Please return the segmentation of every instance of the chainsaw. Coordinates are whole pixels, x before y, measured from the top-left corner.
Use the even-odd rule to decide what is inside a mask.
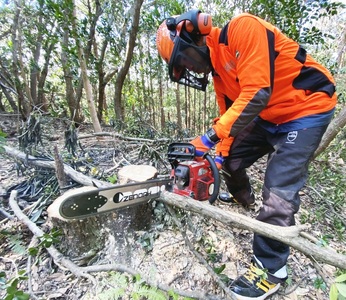
[[[172,169],[169,178],[164,178],[152,179],[142,182],[125,184],[102,188],[90,187],[86,187],[72,190],[70,194],[68,192],[63,195],[63,199],[59,206],[59,214],[66,219],[80,219],[119,209],[145,203],[152,199],[158,198],[161,192],[165,190],[200,201],[209,201],[210,205],[214,203],[218,196],[220,184],[220,177],[218,169],[211,155],[206,153],[201,160],[195,160],[195,147],[189,143],[173,143],[168,146],[167,156]]]

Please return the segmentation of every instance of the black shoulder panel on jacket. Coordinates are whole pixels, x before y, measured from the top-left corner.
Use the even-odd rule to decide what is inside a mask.
[[[299,47],[299,48],[295,57],[296,60],[303,64],[305,63],[307,54],[305,49],[300,46]]]
[[[334,83],[331,82],[326,75],[321,72],[316,68],[303,66],[301,70],[299,75],[294,79],[293,84],[293,88],[300,89],[312,92],[324,92],[330,97],[332,97],[336,89]]]
[[[225,100],[226,110],[232,106],[233,102],[229,97],[225,96]]]
[[[222,28],[219,39],[219,43],[221,44],[225,44],[227,47],[228,43],[228,35],[227,35],[229,23],[227,23],[227,25]]]
[[[274,81],[275,64],[275,60],[278,55],[278,54],[275,50],[275,37],[273,32],[267,29],[268,48],[269,53],[270,65],[270,79],[271,89],[273,89]]]

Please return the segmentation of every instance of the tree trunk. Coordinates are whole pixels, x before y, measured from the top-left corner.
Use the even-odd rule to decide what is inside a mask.
[[[4,95],[0,94],[0,111],[1,111],[5,112],[5,110],[6,112],[5,107],[2,101],[3,97],[3,96]]]
[[[129,69],[130,65],[133,55],[133,50],[135,46],[135,43],[138,31],[139,19],[140,15],[140,11],[143,1],[144,0],[136,0],[133,6],[130,11],[132,16],[132,22],[131,27],[129,33],[129,38],[126,51],[126,55],[123,66],[120,68],[116,78],[115,84],[114,99],[114,104],[115,114],[118,120],[122,121],[125,119],[124,112],[124,106],[122,102],[122,87]]]
[[[26,120],[31,112],[31,104],[29,100],[25,97],[24,90],[20,77],[20,58],[19,60],[20,50],[21,46],[20,45],[22,38],[20,34],[20,25],[21,27],[20,21],[21,3],[15,1],[16,8],[15,13],[13,18],[12,37],[12,55],[13,59],[12,68],[15,84],[18,100],[18,107],[20,112],[23,119]]]
[[[83,83],[88,106],[93,125],[95,133],[101,132],[102,131],[99,120],[97,116],[97,113],[93,96],[91,83],[90,83],[87,72],[87,64],[83,48],[82,50],[81,44],[79,38],[77,34],[76,17],[75,4],[73,4],[73,13],[72,24],[73,32],[75,32],[74,40],[75,38],[78,53],[78,57],[80,65]]]
[[[67,8],[64,11],[66,17],[63,26],[63,33],[61,51],[61,61],[64,75],[65,85],[66,85],[65,90],[65,95],[69,110],[71,118],[76,124],[80,124],[84,121],[84,117],[82,113],[78,99],[75,92],[73,81],[73,74],[69,65],[69,55],[68,51],[69,47],[69,41],[70,37],[69,32],[69,21],[71,13]]]
[[[345,56],[346,40],[346,27],[344,27],[343,32],[342,31],[340,42],[337,53],[337,58],[336,60],[338,65],[338,69],[340,73],[342,73],[341,70],[342,69],[345,62],[346,61],[342,58]]]
[[[207,114],[207,93],[206,91],[203,95],[203,102],[202,113],[203,117],[202,124],[202,132],[205,132],[209,126],[209,122],[207,122],[207,118],[209,117]]]
[[[5,96],[11,107],[14,112],[17,112],[18,108],[15,102],[15,101],[10,93],[9,94],[8,87],[1,82],[0,83],[1,89]]]
[[[100,56],[98,52],[99,51],[95,51],[95,55],[97,59],[96,66],[96,70],[98,74],[98,100],[97,115],[100,122],[102,122],[103,117],[103,113],[105,109],[106,105],[105,106],[106,98],[105,91],[106,83],[104,82],[105,76],[105,72],[103,68],[104,55],[108,45],[108,42],[105,40],[102,45]]]
[[[30,65],[30,92],[33,103],[36,107],[40,109],[44,108],[41,103],[38,102],[38,81],[40,76],[39,63],[40,56],[42,47],[43,36],[41,31],[39,30],[36,36],[35,46],[32,52],[33,60],[31,64]],[[43,28],[42,19],[42,15],[38,15],[38,24],[37,28]]]
[[[252,231],[262,235],[282,242],[302,252],[314,260],[318,260],[342,269],[346,269],[346,256],[335,251],[327,247],[322,247],[316,243],[309,240],[315,240],[307,234],[302,231],[308,229],[310,225],[298,225],[287,227],[283,227],[264,223],[242,214],[226,211],[220,207],[211,205],[206,201],[198,201],[163,190],[158,200],[162,201],[167,204],[211,218],[220,222],[231,228],[238,228]],[[86,223],[79,221],[71,227],[71,223],[53,216],[64,227],[69,240],[65,244],[69,246],[65,250],[70,253],[73,252],[84,253],[86,248],[83,246],[92,247],[94,244],[97,250],[100,246],[99,242],[101,238],[99,234],[103,230],[105,225],[112,227],[108,232],[112,234],[121,231],[119,234],[124,239],[124,233],[128,234],[127,228],[135,228],[136,231],[141,226],[149,225],[150,220],[143,218],[143,213],[140,209],[132,223],[125,219],[119,221],[120,215],[125,216],[127,212],[122,212],[103,214],[102,217],[94,217],[86,219]],[[41,160],[10,147],[4,145],[5,152],[11,156],[27,162],[29,166],[34,166],[51,169],[55,167],[53,161]],[[64,169],[65,173],[76,181],[86,185],[90,185],[89,189],[94,188],[94,184],[101,186],[110,186],[110,184],[86,176],[72,169],[72,168],[64,164]],[[146,180],[155,175],[152,173],[138,171],[135,165],[135,176],[141,176],[146,173],[147,175]],[[112,225],[115,220],[126,223],[116,223],[114,229]],[[124,170],[123,174],[130,174],[129,170]],[[77,233],[80,233],[81,238],[76,238]],[[73,249],[76,245],[79,251]],[[145,180],[142,176],[139,180]],[[108,243],[111,242],[108,236]],[[114,234],[110,236],[114,239]],[[126,230],[123,230],[123,224]],[[58,198],[52,205],[57,202]],[[76,225],[76,229],[72,228]]]
[[[176,121],[178,125],[178,129],[181,130],[183,128],[182,117],[182,107],[181,103],[180,90],[179,85],[177,85],[176,94],[176,107],[177,109],[176,113],[177,117]]]
[[[165,113],[164,109],[163,100],[164,94],[163,96],[162,80],[160,76],[159,79],[159,95],[160,109],[161,113],[160,114],[160,118],[161,130],[164,130],[166,121],[165,118]],[[178,100],[177,98],[177,102],[178,104]]]
[[[322,138],[321,142],[314,154],[314,158],[315,158],[319,155],[326,149],[336,136],[346,124],[346,106],[343,106],[343,107],[337,116],[333,119]]]
[[[37,103],[42,106],[43,111],[47,112],[49,104],[45,96],[44,89],[44,87],[48,73],[49,65],[50,61],[50,57],[55,45],[55,41],[53,44],[53,42],[45,46],[46,55],[45,53],[45,60],[40,76],[38,83],[37,99]]]

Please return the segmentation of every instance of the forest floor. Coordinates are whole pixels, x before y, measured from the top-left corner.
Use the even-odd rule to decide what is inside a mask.
[[[207,261],[210,266],[219,273],[219,278],[225,282],[242,274],[250,262],[252,251],[252,241],[253,233],[246,230],[228,227],[212,219],[178,209],[173,217],[160,201],[154,201],[134,213],[125,209],[117,213],[110,213],[96,218],[92,221],[85,220],[77,224],[65,224],[63,234],[57,237],[60,241],[52,244],[66,258],[81,266],[95,267],[91,274],[94,279],[76,276],[67,268],[55,262],[47,250],[39,246],[39,242],[27,225],[19,221],[9,204],[11,190],[18,190],[17,201],[21,209],[35,225],[49,235],[46,239],[55,239],[46,209],[58,197],[59,189],[54,172],[36,168],[10,155],[1,153],[0,161],[0,225],[0,299],[12,293],[23,291],[30,294],[30,299],[169,299],[155,285],[168,291],[173,289],[181,295],[171,294],[170,299],[181,299],[206,294],[205,299],[226,299],[224,292],[203,261]],[[114,130],[110,127],[104,128],[111,134],[101,138],[92,136],[92,127],[83,125],[78,130],[78,146],[73,157],[67,150],[65,138],[68,127],[65,123],[44,116],[40,124],[41,143],[31,149],[30,154],[40,159],[52,160],[55,145],[65,163],[91,177],[106,181],[115,179],[120,168],[127,164],[152,164],[162,173],[169,173],[169,165],[165,160],[166,143],[137,138],[120,138],[111,135]],[[311,235],[322,245],[327,245],[341,253],[346,254],[345,231],[345,202],[341,206],[324,205],[324,189],[337,190],[337,186],[312,185],[309,181],[301,193],[302,206],[296,217],[296,224],[309,223]],[[289,277],[286,284],[274,295],[267,299],[276,300],[315,299],[320,300],[329,299],[329,288],[338,271],[335,267],[312,260],[292,247],[288,263]],[[230,211],[256,218],[261,205],[261,189],[265,168],[265,159],[259,161],[248,169],[256,196],[256,209],[248,209],[235,205],[216,202],[215,205],[225,211]],[[18,131],[18,119],[12,116],[1,117],[0,129],[8,135],[5,145],[19,150],[18,138],[22,133],[22,144],[24,133]],[[85,240],[74,237],[69,225],[88,229]],[[333,165],[344,179],[345,165],[340,157],[333,157]],[[93,236],[93,223],[101,238],[96,246],[89,241],[87,236]],[[324,163],[316,162],[311,165],[314,173]],[[28,255],[28,249],[37,249],[33,255]],[[193,251],[189,246],[186,238],[194,245]],[[182,226],[177,226],[174,221],[178,220]],[[16,288],[4,290],[3,286]],[[145,285],[148,281],[155,284]]]

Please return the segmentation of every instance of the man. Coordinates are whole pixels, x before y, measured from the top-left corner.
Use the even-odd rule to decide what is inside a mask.
[[[220,201],[236,202],[245,206],[253,204],[255,200],[247,174],[246,169],[262,156],[268,154],[268,158],[262,194],[263,204],[257,219],[266,223],[282,226],[291,226],[295,224],[294,217],[300,206],[299,192],[306,181],[309,163],[333,115],[336,103],[335,84],[333,78],[325,68],[312,59],[301,46],[281,33],[277,28],[261,19],[249,14],[242,14],[234,18],[223,28],[212,27],[211,17],[198,10],[192,10],[176,17],[169,18],[159,26],[157,34],[157,47],[160,55],[168,64],[170,78],[174,81],[202,90],[206,89],[208,73],[212,72],[217,101],[220,109],[220,117],[216,119],[213,126],[202,136],[192,141],[196,148],[196,155],[201,155],[216,145],[216,156],[215,161],[226,171],[225,182],[230,193],[219,194]],[[290,247],[282,243],[254,233],[253,248],[253,257],[248,272],[231,283],[230,288],[237,299],[263,299],[277,291],[280,286],[287,278],[286,265]],[[267,269],[267,276],[260,276],[256,269]]]

